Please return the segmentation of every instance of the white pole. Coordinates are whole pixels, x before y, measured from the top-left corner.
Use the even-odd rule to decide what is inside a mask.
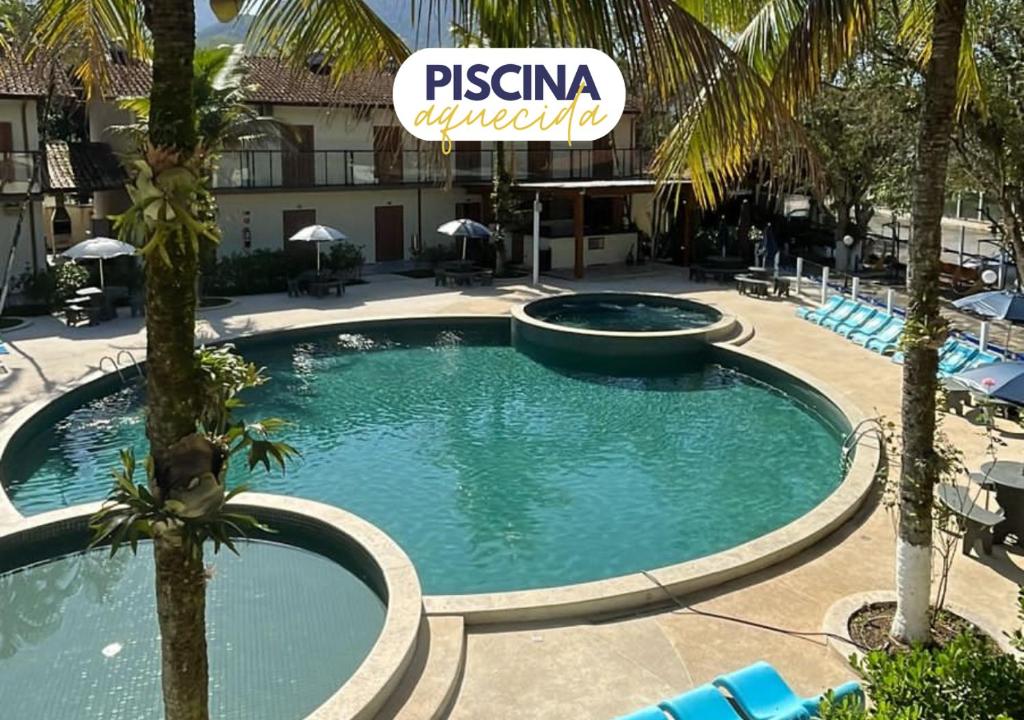
[[[982,321],[980,325],[979,336],[979,350],[984,351],[987,349],[989,341],[990,331],[990,323],[987,321]]]
[[[104,264],[102,256],[99,260],[99,273],[100,277],[101,289],[105,288],[104,271]]]
[[[533,206],[533,235],[532,258],[532,278],[534,287],[539,285],[539,264],[540,252],[539,243],[540,221],[541,205],[539,192],[536,192]]]
[[[890,287],[886,292],[886,303],[887,313],[891,315],[893,314],[894,306],[894,290]]]
[[[774,256],[774,274],[777,278],[779,272],[779,268],[780,262],[781,252],[777,251]]]
[[[1005,283],[1005,254],[1000,250],[997,285],[1000,290],[1004,289]]]
[[[965,242],[966,226],[961,225],[960,229],[959,242],[959,264],[962,268],[964,263],[965,246]]]
[[[798,296],[801,290],[801,283],[803,272],[803,258],[799,256],[796,260],[796,270],[795,291]]]
[[[319,242],[314,242],[315,251],[316,255],[316,275],[319,276],[320,272],[321,262],[320,255]]]
[[[983,191],[979,191],[978,198],[977,219],[979,222],[984,220],[984,212],[985,192]]]
[[[860,284],[860,276],[854,276],[852,280],[852,298],[855,302],[858,300]]]
[[[823,266],[822,270],[821,291],[821,304],[824,305],[827,300],[829,269],[827,266]]]

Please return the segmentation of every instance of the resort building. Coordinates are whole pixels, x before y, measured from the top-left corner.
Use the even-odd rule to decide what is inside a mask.
[[[336,88],[327,69],[312,62],[305,71],[296,71],[271,58],[249,57],[247,63],[248,102],[283,124],[283,135],[250,148],[225,152],[214,180],[222,238],[219,253],[227,255],[259,249],[286,249],[290,252],[311,252],[311,248],[286,241],[300,227],[318,223],[339,228],[361,249],[368,263],[412,260],[423,248],[452,241],[435,230],[442,222],[461,217],[490,222],[490,198],[495,150],[491,143],[459,142],[450,156],[441,156],[433,144],[423,145],[400,127],[392,108],[392,77],[370,73],[350,78]],[[511,261],[531,266],[530,208],[538,194],[542,204],[539,256],[542,270],[582,270],[586,265],[620,263],[637,255],[639,232],[651,234],[654,212],[653,184],[646,174],[649,154],[638,144],[638,113],[629,107],[613,133],[597,141],[566,143],[530,142],[506,143],[506,163],[522,200],[524,233],[516,234],[508,250]],[[148,67],[125,63],[113,78],[113,96],[88,106],[90,147],[78,149],[92,167],[106,167],[103,143],[120,152],[126,140],[111,129],[132,121],[130,113],[118,107],[116,99],[144,95],[149,87]],[[60,187],[61,191],[93,194],[93,232],[109,232],[108,217],[124,210],[127,198],[119,183],[102,172],[78,173],[90,176],[82,188]]]

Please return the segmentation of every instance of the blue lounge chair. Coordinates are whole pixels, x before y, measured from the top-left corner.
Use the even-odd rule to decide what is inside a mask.
[[[904,320],[900,318],[895,318],[875,335],[871,337],[865,337],[854,334],[850,339],[857,344],[862,345],[868,349],[883,355],[895,352],[898,348],[899,340],[905,326]]]
[[[717,688],[710,684],[706,684],[670,700],[664,701],[658,706],[674,720],[743,720],[734,707]]]
[[[847,331],[853,331],[863,326],[877,314],[877,310],[870,305],[862,304],[847,320],[831,325],[827,325],[827,320],[821,324],[828,327],[838,333],[842,334]]]
[[[800,698],[769,663],[762,661],[732,673],[718,677],[713,681],[714,685],[728,691],[744,716],[750,720],[795,720],[803,718],[817,717],[823,695],[811,698]],[[863,694],[858,682],[848,682],[833,690],[836,703],[851,697],[857,698],[863,704]]]
[[[986,365],[989,365],[1005,361],[1004,358],[990,351],[985,350],[978,353],[968,364],[968,369],[972,369]]]
[[[969,364],[978,353],[978,348],[958,342],[952,351],[946,354],[940,359],[939,366],[939,372],[946,374],[953,374],[967,368]]]
[[[939,360],[940,362],[957,348],[959,341],[952,337],[949,337],[939,349]],[[903,352],[899,351],[894,354],[891,359],[893,363],[903,364],[905,356]]]
[[[835,311],[845,301],[842,295],[833,295],[828,298],[825,304],[816,308],[799,307],[796,311],[797,316],[810,321],[815,322]]]
[[[2,340],[0,340],[0,356],[9,354],[9,351],[6,346]],[[3,362],[4,361],[0,360],[0,374],[6,374],[10,372],[10,371]]]
[[[858,327],[846,328],[848,327],[841,328],[838,332],[848,339],[853,339],[862,335],[869,337],[873,336],[886,327],[894,318],[882,311],[877,311],[868,321]]]
[[[621,716],[615,720],[666,720],[665,714],[658,706],[650,706],[624,716]]]
[[[844,300],[842,304],[833,312],[815,321],[813,320],[816,324],[831,328],[848,319],[861,307],[860,303],[850,300]]]

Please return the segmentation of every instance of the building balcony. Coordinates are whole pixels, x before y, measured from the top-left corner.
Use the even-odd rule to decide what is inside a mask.
[[[225,151],[213,179],[213,189],[222,191],[259,189],[313,189],[318,188],[441,184],[450,179],[456,185],[490,184],[495,163],[495,150],[455,150],[448,158],[417,151],[327,150],[304,152],[280,150]],[[514,181],[528,181],[638,178],[646,176],[650,153],[640,149],[534,149],[506,149],[506,166]]]
[[[23,195],[29,190],[29,186],[33,180],[34,166],[39,156],[39,152],[13,151],[0,151],[0,195]],[[38,177],[32,187],[33,192],[38,192],[39,188]]]

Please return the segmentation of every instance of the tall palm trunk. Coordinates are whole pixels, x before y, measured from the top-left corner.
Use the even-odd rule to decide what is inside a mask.
[[[146,263],[146,315],[148,371],[147,400],[147,432],[157,476],[171,464],[170,447],[195,431],[197,411],[197,365],[194,357],[197,255],[189,243],[167,243],[171,264],[152,256]],[[155,536],[157,610],[161,636],[163,696],[166,720],[206,720],[208,716],[208,677],[205,620],[205,575],[201,552],[188,552],[177,529],[170,527]],[[146,0],[146,21],[153,38],[153,65],[149,138],[153,148],[178,152],[184,161],[195,148],[193,91],[194,19],[193,0]]]
[[[912,208],[913,238],[910,248],[910,301],[908,306],[902,405],[903,447],[896,566],[897,607],[891,631],[893,638],[906,643],[927,642],[930,637],[929,608],[931,577],[932,507],[937,468],[934,444],[935,433],[938,350],[946,331],[939,310],[939,276],[941,248],[941,227],[949,151],[956,103],[956,84],[967,0],[937,0],[932,35],[932,54],[926,71],[923,106],[919,129],[915,183]]]

